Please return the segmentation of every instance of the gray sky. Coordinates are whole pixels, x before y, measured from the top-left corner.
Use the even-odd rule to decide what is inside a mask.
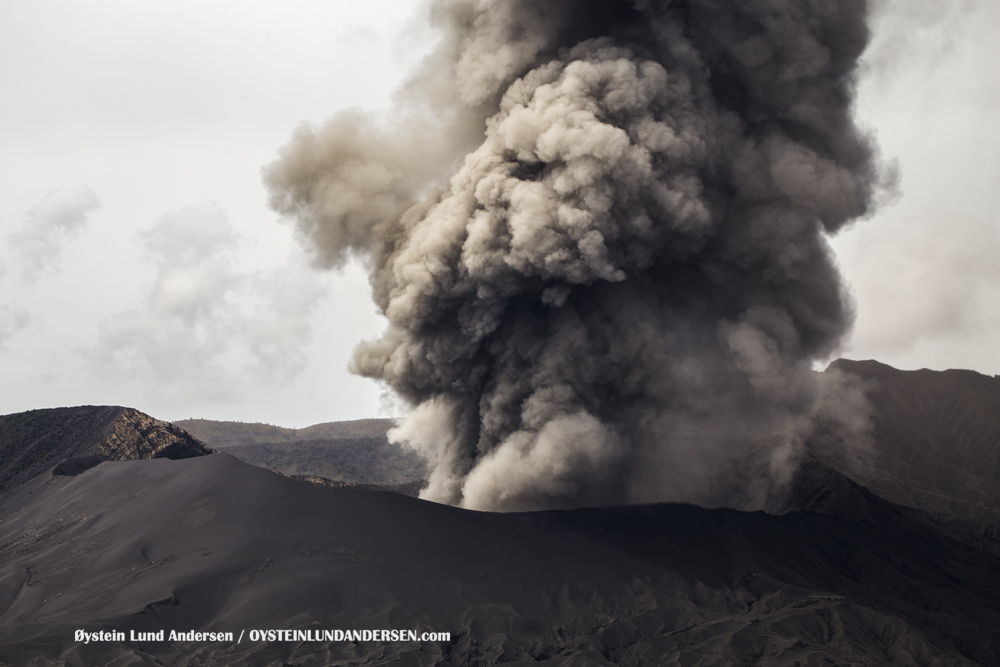
[[[382,330],[362,270],[354,265],[336,274],[312,270],[287,225],[268,209],[259,173],[302,121],[318,123],[344,107],[385,108],[396,85],[433,39],[413,0],[204,3],[159,0],[74,2],[0,2],[0,337],[0,413],[76,404],[122,404],[171,420],[192,417],[267,422],[293,426],[395,412],[374,383],[350,376],[345,367],[355,343]],[[877,359],[901,368],[967,368],[1000,375],[1000,65],[1000,14],[992,1],[884,3],[860,92],[858,117],[877,135],[885,156],[898,161],[902,180],[896,201],[832,241],[857,302],[857,327],[842,356]]]

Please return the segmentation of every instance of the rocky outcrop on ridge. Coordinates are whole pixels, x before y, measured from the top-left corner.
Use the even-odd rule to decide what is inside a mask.
[[[103,462],[157,458],[180,459],[212,453],[212,449],[177,426],[153,418],[135,409],[116,406],[79,406],[66,408],[44,409],[0,416],[0,494],[50,470],[55,475],[75,475]]]

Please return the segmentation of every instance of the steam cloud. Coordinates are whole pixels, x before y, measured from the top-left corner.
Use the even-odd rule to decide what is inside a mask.
[[[790,437],[813,409],[819,389],[810,362],[832,353],[851,322],[851,311],[824,237],[870,211],[881,179],[873,146],[851,119],[856,63],[868,40],[866,1],[743,0],[438,0],[431,10],[444,38],[405,86],[389,123],[357,112],[342,113],[320,128],[303,127],[265,172],[273,208],[298,220],[299,229],[329,267],[357,255],[369,262],[374,299],[390,323],[382,338],[358,345],[352,364],[356,373],[385,382],[415,407],[391,436],[421,452],[433,467],[425,498],[479,509],[516,510],[658,500],[718,501],[719,474],[755,440]]]

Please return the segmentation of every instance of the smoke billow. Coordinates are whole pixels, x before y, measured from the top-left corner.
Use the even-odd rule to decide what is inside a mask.
[[[874,147],[851,119],[856,63],[868,40],[866,1],[756,0],[437,0],[432,11],[444,37],[400,93],[399,109],[385,124],[352,111],[317,129],[305,127],[264,172],[276,210],[295,217],[323,263],[334,266],[353,254],[369,262],[374,299],[390,323],[382,338],[358,345],[352,364],[356,373],[385,382],[415,407],[391,435],[427,457],[433,472],[422,497],[472,508],[512,510],[671,499],[714,503],[719,474],[754,441],[795,439],[795,430],[813,409],[819,390],[811,362],[832,353],[851,322],[851,309],[824,237],[870,211],[880,179]]]

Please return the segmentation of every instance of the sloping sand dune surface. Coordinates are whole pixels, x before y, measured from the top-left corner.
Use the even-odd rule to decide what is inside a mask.
[[[476,513],[385,492],[319,487],[250,466],[222,453],[195,458],[105,462],[74,477],[41,475],[3,496],[0,508],[0,663],[15,665],[491,665],[500,663],[566,665],[961,665],[997,663],[1000,652],[1000,561],[936,533],[934,528],[846,481],[848,500],[839,513],[794,512],[781,516],[671,504],[516,514]],[[452,633],[448,641],[251,641],[250,630],[270,628],[328,630],[395,629]],[[244,633],[241,641],[130,641],[131,634],[164,630]],[[85,643],[75,640],[75,631],[122,631],[125,641]]]

